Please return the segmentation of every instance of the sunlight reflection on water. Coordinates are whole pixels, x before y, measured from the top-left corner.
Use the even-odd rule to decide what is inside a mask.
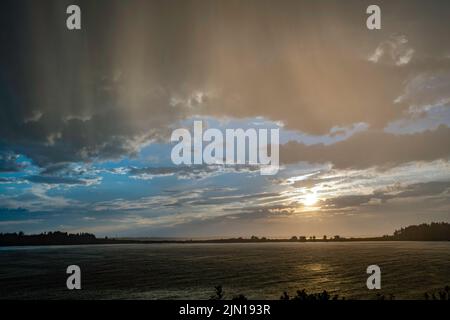
[[[351,243],[280,243],[234,244],[101,245],[95,246],[14,248],[0,249],[0,298],[41,298],[160,299],[208,299],[213,293],[215,285],[222,285],[228,298],[241,293],[252,299],[278,299],[284,290],[294,295],[297,289],[305,289],[309,292],[328,291],[350,298],[375,298],[376,292],[367,290],[365,283],[367,276],[365,272],[368,265],[377,263],[382,269],[382,289],[380,293],[393,294],[398,298],[422,298],[424,292],[441,288],[450,283],[450,242],[382,242],[357,242]],[[64,269],[71,264],[80,265],[82,272],[82,291],[72,292],[65,289],[66,274]]]

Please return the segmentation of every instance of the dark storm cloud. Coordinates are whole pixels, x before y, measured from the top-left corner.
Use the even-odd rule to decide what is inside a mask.
[[[0,17],[5,26],[1,31],[2,49],[0,53],[0,66],[1,74],[0,101],[2,108],[0,134],[4,149],[27,155],[38,165],[45,167],[56,163],[114,158],[135,153],[143,142],[167,136],[171,125],[184,115],[183,110],[170,105],[171,89],[152,77],[156,77],[155,70],[145,64],[145,60],[160,59],[149,52],[138,61],[131,55],[117,59],[113,57],[131,49],[136,53],[145,50],[146,29],[143,25],[138,34],[141,49],[131,45],[128,33],[120,35],[116,31],[121,26],[101,25],[99,16],[115,15],[115,4],[109,4],[99,11],[93,3],[82,3],[85,30],[78,32],[68,32],[65,25],[67,1],[47,1],[39,4],[33,1],[18,1],[5,4]],[[123,20],[118,17],[118,25]]]
[[[136,153],[143,142],[167,137],[171,127],[179,120],[195,114],[236,117],[262,116],[274,120],[282,120],[288,128],[315,134],[328,133],[331,128],[365,122],[377,129],[402,116],[415,98],[394,101],[404,90],[405,84],[420,73],[448,75],[450,47],[449,41],[449,1],[407,1],[382,1],[383,29],[374,33],[365,28],[367,1],[185,1],[78,1],[82,9],[82,31],[68,31],[65,26],[65,10],[70,1],[31,1],[19,0],[2,3],[0,38],[0,102],[1,106],[0,131],[3,149],[26,155],[42,168],[68,162],[115,158]],[[401,60],[413,49],[411,60],[401,66],[384,59],[369,61],[368,57],[381,45],[392,38],[392,34],[400,34],[407,41],[400,50],[391,46],[388,53]]]
[[[372,166],[389,167],[402,163],[414,161],[430,161],[440,159],[447,159],[450,155],[450,128],[441,125],[439,128],[433,131],[426,131],[414,134],[398,135],[384,132],[374,131],[369,131],[358,133],[346,140],[330,145],[325,145],[321,144],[308,146],[297,142],[290,142],[281,146],[280,155],[282,163],[293,163],[301,161],[305,161],[313,163],[320,163],[331,162],[335,168],[342,169],[354,168],[358,169],[372,167]]]

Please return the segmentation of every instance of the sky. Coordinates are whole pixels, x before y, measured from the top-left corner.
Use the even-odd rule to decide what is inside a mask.
[[[78,1],[34,1],[16,0],[3,2],[0,15],[0,231],[35,233],[54,230],[94,233],[99,236],[133,237],[223,237],[256,235],[269,237],[312,236],[374,236],[388,234],[403,226],[434,221],[450,221],[450,1],[312,1],[268,0]],[[248,165],[174,165],[171,159],[171,132],[178,128],[191,128],[197,119],[209,128],[276,128],[280,130],[280,171],[274,176],[263,176],[257,167]],[[69,4],[79,4],[82,14],[82,30],[67,30],[66,9]],[[366,7],[375,3],[381,7],[381,30],[368,30]]]

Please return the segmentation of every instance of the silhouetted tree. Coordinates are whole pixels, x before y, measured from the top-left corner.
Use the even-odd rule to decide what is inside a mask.
[[[442,222],[438,224],[434,222],[430,224],[424,224],[409,226],[395,231],[392,237],[393,240],[404,240],[427,241],[450,241],[450,224]]]
[[[285,290],[280,298],[280,300],[290,300],[290,297],[286,291]]]
[[[241,294],[238,295],[233,297],[232,300],[237,301],[246,301],[248,300],[245,295]]]
[[[223,289],[221,285],[217,285],[219,286],[215,286],[215,294],[210,297],[211,300],[220,300],[224,299],[224,294]]]
[[[316,293],[308,294],[305,289],[301,289],[303,290],[297,290],[296,295],[291,299],[287,292],[283,292],[283,294],[280,298],[280,300],[287,300],[306,301],[321,301],[336,300],[340,299],[338,295],[331,296],[326,290],[320,293]]]

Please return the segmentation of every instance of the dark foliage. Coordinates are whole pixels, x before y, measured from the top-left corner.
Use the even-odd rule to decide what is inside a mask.
[[[70,234],[63,232],[55,231],[57,232],[51,232],[43,233],[36,235],[26,235],[22,232],[16,233],[12,233],[0,234],[0,246],[17,245],[58,245],[81,244],[90,244],[97,243],[97,239],[94,234],[84,233]]]
[[[440,223],[434,223],[429,224],[425,224],[409,226],[395,231],[393,237],[392,235],[393,240],[404,240],[427,241],[450,241],[450,224],[442,222]]]
[[[248,300],[245,295],[241,294],[238,295],[233,297],[232,300],[235,301],[246,301]]]
[[[436,292],[430,293],[425,293],[425,295],[424,295],[426,300],[440,300],[449,301],[450,299],[450,286],[446,286],[445,288]]]
[[[330,295],[325,289],[323,292],[319,293],[314,293],[308,294],[305,289],[301,289],[303,290],[297,290],[296,295],[292,297],[289,296],[287,292],[283,292],[283,294],[280,298],[280,300],[287,300],[306,301],[321,301],[338,300],[340,296],[336,295]]]
[[[215,286],[215,294],[210,297],[210,300],[223,300],[224,298],[224,294],[223,289],[221,285],[217,285],[219,286]]]

